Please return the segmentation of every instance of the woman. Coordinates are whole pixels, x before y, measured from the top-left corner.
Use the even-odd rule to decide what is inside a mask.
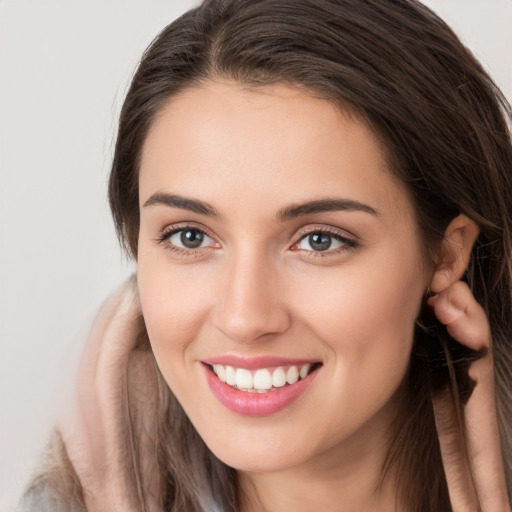
[[[53,439],[47,468],[27,492],[25,508],[61,510],[381,510],[385,511],[508,510],[511,479],[511,358],[512,150],[505,116],[511,111],[491,80],[443,22],[414,1],[210,1],[181,17],[164,30],[145,53],[123,106],[109,188],[111,207],[122,243],[137,261],[137,276],[104,306],[93,329],[80,370],[75,408],[66,412]]]

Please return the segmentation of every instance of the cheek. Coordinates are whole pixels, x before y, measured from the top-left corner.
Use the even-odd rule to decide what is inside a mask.
[[[315,275],[311,274],[308,280],[302,281],[301,290],[297,289],[292,293],[300,299],[303,316],[310,318],[326,335],[331,340],[333,333],[342,345],[345,338],[358,338],[371,342],[385,333],[401,332],[410,334],[420,306],[422,295],[422,278],[415,269],[385,267],[385,270],[362,265],[357,268],[353,267],[348,269],[340,268],[338,275],[328,274],[324,277],[319,274]]]
[[[390,257],[387,265],[385,258],[379,258],[381,264],[339,269],[339,275],[323,280],[317,276],[314,289],[312,281],[303,287],[301,306],[302,316],[327,347],[336,362],[335,368],[338,378],[332,382],[343,381],[343,388],[355,398],[367,400],[370,396],[388,396],[398,387],[404,376],[408,365],[413,340],[414,326],[421,304],[423,293],[422,275],[414,265],[415,259],[404,260]],[[308,289],[322,290],[314,296],[303,293]]]
[[[156,262],[142,257],[139,261],[137,275],[141,304],[146,327],[156,360],[166,380],[176,374],[184,370],[190,355],[191,345],[201,329],[208,311],[209,300],[205,288],[201,284],[205,279],[197,269],[192,270],[192,266],[173,267],[165,263]]]

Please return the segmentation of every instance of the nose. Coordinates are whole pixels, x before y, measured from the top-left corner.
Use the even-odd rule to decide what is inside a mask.
[[[267,335],[283,333],[290,327],[291,317],[285,303],[285,292],[279,271],[263,258],[259,259],[253,256],[238,257],[227,269],[222,279],[220,296],[213,315],[213,323],[225,336],[234,341],[246,343],[251,343],[262,339]]]

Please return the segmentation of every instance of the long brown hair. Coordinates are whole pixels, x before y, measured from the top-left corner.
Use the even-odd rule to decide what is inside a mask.
[[[139,223],[138,172],[142,146],[154,118],[174,94],[213,78],[232,79],[249,88],[278,83],[297,86],[356,114],[377,133],[387,151],[390,169],[409,188],[427,255],[438,245],[450,220],[461,212],[476,222],[480,229],[466,276],[474,295],[487,313],[493,335],[497,402],[509,493],[512,489],[512,148],[507,119],[511,118],[510,106],[478,62],[444,22],[419,2],[410,0],[207,0],[166,27],[144,53],[122,108],[109,186],[110,205],[120,240],[129,253],[136,259]],[[382,478],[392,472],[398,484],[398,496],[404,507],[412,512],[451,510],[448,496],[431,403],[431,388],[439,385],[421,348],[422,336],[419,328],[404,388],[400,417],[395,425]],[[201,440],[161,377],[161,403],[167,418],[159,427],[158,459],[166,484],[161,502],[169,511],[211,509],[212,503],[221,511],[236,511],[238,494],[235,471],[216,459]]]

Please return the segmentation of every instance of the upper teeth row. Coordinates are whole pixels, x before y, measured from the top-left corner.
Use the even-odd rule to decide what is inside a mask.
[[[250,370],[242,368],[236,368],[219,364],[213,364],[213,370],[220,380],[231,386],[235,386],[240,389],[249,390],[253,389],[258,390],[267,390],[282,387],[286,384],[294,384],[301,378],[306,377],[311,367],[311,364],[306,364],[299,366],[294,366],[258,369],[253,374]]]

